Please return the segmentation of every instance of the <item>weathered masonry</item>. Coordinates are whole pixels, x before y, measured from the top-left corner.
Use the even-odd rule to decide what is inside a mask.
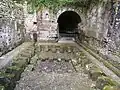
[[[50,10],[45,8],[42,12],[42,14],[41,15],[41,11],[37,13],[37,26],[38,40],[55,40],[55,38],[59,38],[62,36],[74,36],[74,33],[78,33],[77,34],[81,42],[82,41],[86,44],[93,48],[97,51],[104,54],[108,54],[110,52],[118,54],[120,47],[120,40],[119,35],[120,37],[119,29],[120,25],[119,14],[120,13],[119,8],[119,0],[116,4],[116,2],[112,2],[115,4],[111,6],[110,1],[104,1],[104,2],[92,8],[91,10],[87,12],[87,15],[83,15],[85,14],[81,11],[80,11],[70,8],[65,7],[58,11],[57,12],[56,14],[52,13]]]
[[[120,90],[120,0],[74,0],[78,3],[73,8],[74,1],[72,4],[59,7],[61,9],[51,9],[43,5],[43,7],[37,9],[31,5],[35,4],[35,2],[40,5],[44,3],[45,5],[47,0],[33,0],[18,2],[23,0],[1,0],[0,3],[0,90]],[[96,5],[92,4],[94,7],[87,5],[92,1],[98,1]],[[82,6],[79,1],[88,2]],[[38,1],[43,1],[38,3]],[[86,6],[84,9],[84,5]],[[62,1],[68,1],[64,0]]]
[[[106,56],[107,55],[111,52],[111,53],[116,55],[119,56],[120,46],[120,30],[119,32],[120,24],[120,16],[119,18],[120,10],[120,2],[118,1],[116,2],[113,0],[113,4],[111,6],[111,2],[108,0],[109,1],[104,1],[98,5],[89,10],[86,14],[81,10],[70,8],[72,7],[63,7],[59,10],[54,12],[48,9],[49,8],[44,8],[43,10],[33,14],[29,14],[27,11],[28,8],[26,2],[23,6],[11,1],[2,0],[1,2],[0,13],[0,22],[1,27],[0,28],[0,49],[1,55],[9,50],[10,50],[25,40],[28,41],[28,40],[32,40],[32,36],[35,31],[38,35],[38,41],[44,40],[47,41],[51,40],[56,41],[56,39],[58,40],[62,37],[69,37],[67,36],[73,37],[79,42],[86,44],[89,48],[94,49],[97,53],[101,53]]]
[[[0,1],[0,56],[5,53],[9,51],[10,50],[11,50],[20,44],[24,41],[25,30],[24,25],[24,18],[23,7],[20,5],[16,4],[10,0],[4,0]]]

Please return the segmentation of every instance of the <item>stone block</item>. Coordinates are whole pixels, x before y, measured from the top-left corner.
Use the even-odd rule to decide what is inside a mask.
[[[29,52],[24,52],[24,51],[18,55],[22,56],[20,57],[25,57],[30,58],[31,57],[31,53]]]
[[[35,65],[28,65],[24,71],[24,72],[28,72],[33,70],[34,66]]]
[[[28,63],[26,60],[17,60],[19,61],[14,61],[12,65],[15,66],[17,66],[19,68],[25,68]]]
[[[12,84],[15,77],[15,76],[16,75],[3,72],[0,72],[0,85],[2,85],[6,87],[7,87],[11,84]]]
[[[6,69],[6,73],[12,74],[16,75],[15,76],[14,80],[16,81],[19,80],[20,76],[23,71],[23,68],[19,68],[16,66],[11,66]]]
[[[112,85],[112,86],[116,85],[116,81],[115,83],[111,78],[105,76],[101,76],[100,78],[99,76],[96,82],[96,87],[100,89],[101,90],[107,85]]]
[[[44,47],[44,51],[47,52],[49,51],[49,47],[47,45]]]
[[[98,32],[93,30],[88,30],[87,32],[87,36],[91,37],[98,38]]]
[[[57,51],[58,50],[54,47],[51,48],[52,53],[56,53]]]
[[[35,56],[31,58],[30,63],[31,64],[35,65],[37,63],[38,57],[36,54]]]
[[[72,59],[73,66],[74,64],[75,66],[78,65],[78,62],[76,58]]]
[[[104,75],[102,71],[93,64],[91,63],[92,64],[87,64],[85,68],[85,72],[88,74],[89,78],[90,78],[94,81],[96,81],[98,78],[99,77],[103,75]]]

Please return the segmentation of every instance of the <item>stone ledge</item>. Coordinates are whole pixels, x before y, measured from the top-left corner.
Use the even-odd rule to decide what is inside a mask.
[[[29,46],[33,44],[29,42],[26,42],[24,43],[13,50],[4,55],[0,57],[0,69],[4,68],[5,67],[10,65],[11,63],[13,58],[19,54],[17,53],[23,52],[21,51],[25,49]]]
[[[87,48],[84,46],[82,45],[83,47],[80,47],[77,45],[79,49],[82,50],[90,58],[92,63],[94,63],[96,67],[99,67],[103,73],[105,73],[108,77],[112,78],[116,82],[116,84],[120,85],[120,78],[112,71],[110,69],[104,65],[103,62],[98,60],[98,58],[94,57],[93,55],[91,55],[91,53],[89,52],[90,51],[89,49],[88,50],[86,50],[84,48]],[[101,58],[100,56],[96,55]],[[95,53],[93,52],[93,53]],[[81,45],[81,44],[80,44]],[[84,47],[84,48],[83,47]],[[92,52],[92,51],[91,51]],[[118,73],[119,73],[119,72]]]

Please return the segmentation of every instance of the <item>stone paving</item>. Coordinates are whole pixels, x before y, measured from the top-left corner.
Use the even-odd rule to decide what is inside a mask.
[[[21,78],[16,86],[15,90],[96,90],[93,87],[95,83],[90,79],[89,79],[87,74],[84,74],[82,69],[80,66],[79,69],[75,68],[80,71],[76,72],[76,71],[72,63],[71,62],[72,59],[76,57],[75,52],[73,53],[70,51],[72,50],[63,52],[62,53],[58,51],[49,53],[51,52],[47,50],[42,50],[40,53],[39,52],[41,58],[37,61],[37,63],[34,68],[34,69],[27,70],[22,73]],[[51,50],[53,49],[51,48],[50,48]],[[43,48],[45,49],[45,47]],[[77,52],[77,49],[76,50]]]
[[[37,43],[39,44],[35,45],[36,49],[35,50],[35,56],[31,58],[30,62],[29,64],[21,75],[21,77],[19,81],[17,81],[17,84],[14,90],[104,90],[103,88],[109,87],[110,88],[114,86],[110,86],[112,82],[115,86],[113,87],[116,88],[119,81],[119,79],[116,79],[116,78],[115,74],[112,72],[94,57],[91,55],[81,47],[75,44],[55,43]],[[110,75],[115,79],[114,81],[110,78],[109,79]],[[107,83],[108,86],[106,86],[106,81]],[[113,83],[115,81],[118,83]],[[118,89],[113,89],[116,90],[120,90]]]
[[[39,62],[36,67],[35,70],[31,71],[26,73],[25,71],[24,74],[19,82],[20,83],[16,86],[15,90],[95,90],[91,87],[93,84],[93,83],[89,78],[88,80],[88,76],[82,72],[75,72],[74,68],[72,67],[71,63],[62,61],[61,62],[51,61],[41,61],[43,62]]]

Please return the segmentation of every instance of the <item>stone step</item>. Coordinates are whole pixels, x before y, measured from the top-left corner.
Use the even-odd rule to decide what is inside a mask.
[[[79,44],[83,47],[81,47],[77,44],[75,45],[83,52],[88,56],[86,57],[90,57],[89,58],[93,64],[95,64],[96,67],[100,68],[103,73],[105,73],[105,75],[106,75],[112,79],[119,85],[120,85],[120,79],[110,68],[105,65],[104,66],[104,62],[101,62],[104,60],[104,59],[96,54],[92,51],[83,45],[81,44]],[[102,61],[100,61],[98,60],[101,59]],[[99,57],[99,59],[97,58],[95,57]],[[94,53],[94,57],[93,55]],[[87,50],[86,51],[86,49],[87,49]],[[91,55],[91,53],[92,53],[92,54]],[[119,72],[118,71],[118,73],[119,73]]]

